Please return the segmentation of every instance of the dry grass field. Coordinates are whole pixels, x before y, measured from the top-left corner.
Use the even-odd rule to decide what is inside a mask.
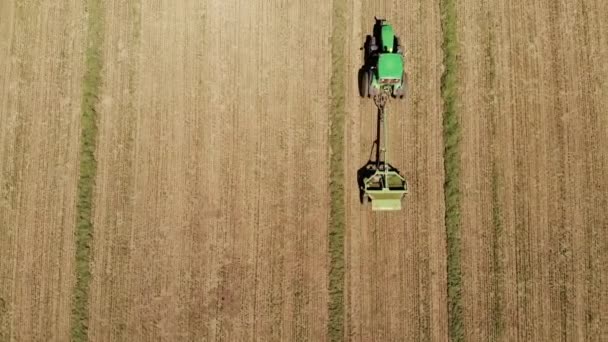
[[[608,297],[606,291],[608,271],[608,201],[608,27],[603,14],[608,13],[608,4],[604,1],[585,0],[576,2],[558,1],[539,3],[516,1],[498,5],[485,1],[462,1],[458,7],[458,33],[461,58],[459,78],[459,112],[462,128],[461,152],[463,205],[462,210],[463,297],[465,332],[466,340],[539,341],[600,341],[608,339]]]
[[[597,0],[492,3],[486,0],[323,1],[71,0],[0,0],[0,342],[9,341],[447,341],[607,341],[608,335],[608,103],[608,2]],[[392,22],[405,47],[410,86],[407,98],[388,103],[390,161],[408,178],[410,189],[400,212],[376,213],[360,203],[356,171],[369,161],[377,127],[374,100],[358,96],[357,73],[363,62],[363,44],[376,15]],[[460,129],[447,128],[449,115]],[[453,98],[453,112],[445,103]]]
[[[328,132],[329,38],[331,6],[328,2],[263,4],[242,0],[208,2],[192,1],[117,1],[106,2],[106,40],[104,48],[104,84],[101,96],[98,152],[99,164],[95,201],[95,234],[90,312],[90,337],[94,340],[226,340],[323,340],[327,329],[327,280]]]
[[[50,1],[27,2],[1,1],[0,6],[0,341],[65,341],[69,339],[71,297],[74,280],[74,230],[80,123],[81,85],[83,73],[83,56],[86,29],[81,1],[54,2]]]

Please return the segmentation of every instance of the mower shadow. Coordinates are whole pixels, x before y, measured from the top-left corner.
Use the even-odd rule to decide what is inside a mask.
[[[370,151],[369,155],[368,160],[362,167],[358,169],[357,174],[357,180],[359,188],[359,198],[361,203],[363,203],[363,198],[365,186],[364,183],[364,179],[369,177],[373,175],[379,164],[380,160],[380,151],[378,147],[379,146],[380,132],[380,110],[378,109],[377,113],[376,128],[376,138],[373,142]]]
[[[361,204],[363,204],[363,198],[365,191],[364,179],[369,177],[374,174],[376,168],[377,162],[372,160],[368,160],[368,162],[360,168],[357,172],[357,180],[359,188],[359,199]]]

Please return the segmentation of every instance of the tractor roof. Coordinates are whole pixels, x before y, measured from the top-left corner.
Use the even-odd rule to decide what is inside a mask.
[[[382,51],[393,52],[394,42],[394,32],[392,26],[388,25],[383,25],[382,28],[381,33],[382,47]]]
[[[378,71],[378,78],[381,79],[389,78],[394,79],[401,79],[403,75],[403,57],[401,54],[393,53],[384,53],[379,55],[377,67]]]

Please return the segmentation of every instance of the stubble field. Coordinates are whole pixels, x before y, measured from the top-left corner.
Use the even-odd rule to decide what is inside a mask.
[[[327,188],[329,172],[327,158],[327,76],[330,71],[328,37],[331,10],[326,3],[274,6],[244,1],[228,1],[202,4],[198,1],[166,1],[150,2],[114,1],[106,5],[105,83],[100,101],[99,164],[95,202],[95,236],[91,290],[91,338],[96,340],[141,338],[167,340],[205,339],[235,341],[257,337],[276,340],[321,340],[325,334],[327,317]],[[316,47],[302,54],[302,46]]]
[[[458,31],[461,54],[459,78],[459,112],[462,125],[461,157],[462,173],[462,257],[465,338],[471,340],[581,341],[586,340],[601,341],[608,336],[606,328],[608,298],[606,294],[607,269],[608,119],[607,103],[608,27],[600,14],[608,10],[606,2],[587,0],[574,3],[559,1],[539,5],[518,1],[496,6],[486,1],[465,1],[458,5]]]
[[[3,1],[0,5],[0,341],[67,340],[69,336],[72,287],[74,283],[74,226],[80,126],[81,83],[84,70],[83,59],[86,25],[82,17],[83,9],[80,2],[70,1],[59,3],[48,1],[38,3]]]

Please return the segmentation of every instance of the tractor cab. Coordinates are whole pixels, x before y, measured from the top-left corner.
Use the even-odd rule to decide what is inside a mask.
[[[385,19],[376,19],[376,22],[374,26],[374,36],[376,40],[381,42],[379,53],[388,53],[397,52],[398,44],[399,43],[395,36],[392,26],[387,23]]]
[[[403,98],[405,94],[407,86],[407,75],[404,71],[404,61],[402,49],[399,38],[395,34],[392,26],[383,19],[377,19],[373,29],[373,35],[367,35],[364,47],[364,64],[359,73],[359,82],[360,96],[365,97],[374,96],[381,92],[386,92],[394,97]]]

